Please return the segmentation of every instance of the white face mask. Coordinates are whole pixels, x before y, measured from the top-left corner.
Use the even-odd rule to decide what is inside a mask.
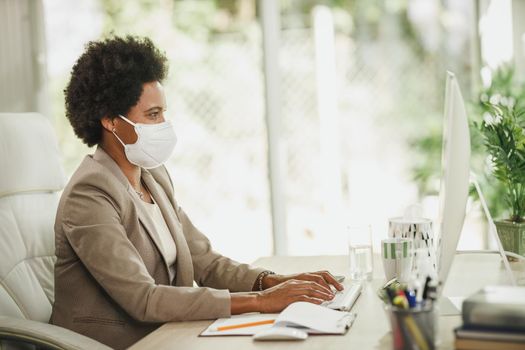
[[[146,169],[156,168],[166,162],[173,152],[177,139],[172,123],[169,121],[153,124],[134,123],[122,115],[118,116],[133,126],[137,136],[137,141],[133,144],[124,144],[123,142],[114,131],[112,131],[119,141],[124,147],[125,154],[127,158],[131,163]]]

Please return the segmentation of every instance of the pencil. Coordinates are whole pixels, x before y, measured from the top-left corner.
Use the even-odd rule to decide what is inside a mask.
[[[423,334],[411,315],[406,315],[404,319],[406,325],[412,337],[419,349],[424,350],[429,350],[430,348]]]
[[[222,331],[249,327],[263,325],[269,324],[273,324],[276,320],[260,320],[262,321],[251,322],[233,325],[223,326],[217,327],[211,330],[214,331]]]

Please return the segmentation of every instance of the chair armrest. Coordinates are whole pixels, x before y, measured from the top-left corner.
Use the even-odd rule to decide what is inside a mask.
[[[0,339],[5,339],[16,340],[42,346],[53,349],[68,350],[85,350],[89,349],[106,350],[111,350],[111,348],[103,344],[85,336],[79,334],[67,329],[49,324],[25,319],[19,319],[10,317],[0,316]]]

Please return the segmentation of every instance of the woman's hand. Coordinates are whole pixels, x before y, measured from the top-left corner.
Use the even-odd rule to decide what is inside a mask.
[[[317,272],[303,273],[288,275],[279,275],[275,274],[271,275],[267,275],[263,278],[262,283],[263,289],[271,288],[289,280],[293,280],[310,281],[315,282],[329,290],[331,290],[330,285],[332,285],[339,291],[344,289],[343,285],[338,282],[337,281],[332,274],[327,271],[319,271]]]
[[[310,302],[316,304],[320,304],[325,301],[330,300],[334,298],[334,294],[329,287],[324,286],[314,281],[304,280],[289,279],[263,291],[259,292],[256,298],[257,311],[264,313],[276,313],[281,311],[291,303],[301,301]]]

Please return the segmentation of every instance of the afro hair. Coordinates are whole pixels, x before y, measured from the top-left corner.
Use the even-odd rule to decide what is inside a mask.
[[[71,78],[68,85],[64,91],[65,97],[66,115],[76,134],[86,145],[91,146],[101,143],[102,129],[100,120],[105,116],[113,118],[121,114],[126,114],[139,100],[145,83],[156,81],[162,82],[167,75],[168,65],[166,56],[156,48],[150,39],[131,36],[124,37],[112,37],[99,41],[93,41],[88,43],[85,51],[76,62],[72,69]]]

